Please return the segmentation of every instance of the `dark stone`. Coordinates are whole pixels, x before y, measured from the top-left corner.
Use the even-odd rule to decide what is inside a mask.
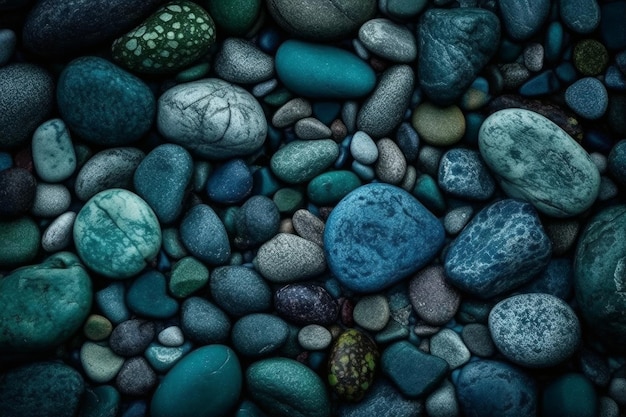
[[[236,316],[243,316],[247,314],[262,312],[270,309],[272,302],[272,293],[270,288],[266,281],[253,269],[242,266],[225,266],[214,269],[211,274],[210,285],[211,296],[216,303],[229,314]]]
[[[15,216],[29,212],[33,206],[37,184],[35,177],[28,171],[22,168],[10,168],[0,172],[0,216]]]
[[[136,396],[141,396],[150,393],[157,383],[157,376],[148,363],[142,356],[138,356],[126,360],[116,377],[116,385],[121,394]]]
[[[517,40],[526,40],[533,36],[542,26],[548,17],[551,3],[549,0],[499,0],[498,3],[503,22],[503,27],[512,39]]]
[[[141,355],[154,339],[156,330],[153,322],[139,319],[132,319],[121,323],[114,328],[109,339],[109,345],[112,350],[119,355],[127,357]]]
[[[231,329],[231,324],[227,315],[219,308],[207,300],[199,297],[190,297],[182,304],[181,313],[181,328],[186,338],[199,344],[207,344],[222,343],[227,340]]]
[[[213,201],[223,204],[234,204],[239,202],[249,195],[252,189],[253,181],[252,175],[244,160],[240,159],[233,159],[220,166],[212,173],[207,182],[206,188],[208,197]]]
[[[353,417],[374,416],[381,417],[404,416],[421,416],[423,411],[423,406],[421,401],[404,397],[392,384],[385,379],[378,379],[372,386],[361,401],[355,404],[344,403],[340,405],[338,412],[339,417]]]
[[[258,195],[250,198],[242,205],[236,216],[236,228],[237,232],[236,245],[242,248],[247,248],[257,246],[269,240],[278,233],[280,224],[280,214],[276,205],[271,198]]]
[[[275,309],[279,315],[294,323],[302,325],[315,324],[326,325],[334,323],[338,315],[338,305],[323,287],[313,284],[294,284],[283,287],[275,293],[274,302]]]

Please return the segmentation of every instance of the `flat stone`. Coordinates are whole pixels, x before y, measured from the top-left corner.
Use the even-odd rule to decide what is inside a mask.
[[[568,87],[565,92],[565,100],[567,105],[578,115],[586,119],[594,120],[598,119],[604,115],[608,107],[608,93],[603,83],[595,77],[585,77],[578,80]]]
[[[42,180],[53,183],[64,181],[73,174],[77,166],[76,156],[70,135],[66,125],[61,119],[52,119],[40,125],[34,133],[32,140],[32,150],[33,164],[38,175]]]
[[[221,78],[227,81],[239,84],[256,84],[270,79],[274,74],[274,62],[272,57],[259,49],[255,44],[244,39],[236,38],[227,38],[222,42],[220,50],[216,56],[215,61],[215,72]]]
[[[283,233],[279,233],[274,237],[259,248],[257,255],[254,261],[255,267],[266,279],[273,283],[287,283],[299,281],[314,277],[325,271],[326,267],[326,262],[322,248],[310,241],[295,235]]]

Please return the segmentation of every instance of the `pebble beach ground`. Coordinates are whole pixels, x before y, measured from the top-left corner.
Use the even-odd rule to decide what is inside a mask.
[[[626,415],[626,0],[89,0],[0,0],[0,417],[617,417]]]

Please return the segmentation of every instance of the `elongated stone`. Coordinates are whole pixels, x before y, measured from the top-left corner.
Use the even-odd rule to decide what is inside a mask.
[[[339,154],[339,148],[333,140],[329,139],[322,140],[302,141],[295,141],[288,144],[277,151],[271,158],[271,167],[272,171],[277,177],[286,182],[294,184],[306,182],[325,171],[337,158]]]

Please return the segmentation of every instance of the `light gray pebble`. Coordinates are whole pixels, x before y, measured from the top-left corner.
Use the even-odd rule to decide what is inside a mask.
[[[599,397],[598,406],[598,417],[619,417],[619,407],[617,403],[611,398],[606,396]]]
[[[278,85],[278,80],[274,78],[257,84],[252,88],[252,92],[253,96],[257,97],[262,97],[267,95],[276,89]]]
[[[184,335],[180,327],[176,326],[170,326],[160,331],[157,337],[158,342],[164,346],[169,347],[177,347],[183,345],[185,340]]]
[[[317,276],[326,270],[326,262],[323,250],[320,246],[310,241],[295,235],[283,233],[279,233],[260,247],[254,260],[255,267],[267,280],[273,283],[290,283],[300,281]]]
[[[450,381],[444,380],[440,386],[426,398],[425,405],[427,413],[429,417],[458,417],[460,414],[458,403],[456,397],[455,387]]]
[[[63,181],[71,176],[75,171],[77,164],[77,159],[68,129],[62,119],[52,119],[40,125],[34,133],[32,140],[32,155],[34,168],[40,178],[47,182],[54,183]]]
[[[38,183],[36,187],[35,198],[32,210],[32,214],[38,217],[42,217],[46,218],[55,217],[65,212],[69,207],[71,203],[71,195],[69,190],[63,184],[56,184]]]
[[[366,61],[370,59],[370,54],[368,50],[364,44],[358,39],[353,39],[352,44],[355,52],[362,60]]]
[[[353,311],[353,318],[355,323],[367,330],[376,332],[382,330],[388,323],[390,316],[390,311],[387,299],[384,295],[377,294],[363,297],[355,304]]]
[[[531,43],[525,48],[523,52],[524,64],[529,71],[533,72],[537,72],[542,70],[544,61],[544,50],[543,46],[539,43]]]
[[[416,59],[417,53],[417,43],[415,37],[408,28],[384,18],[376,18],[368,21],[363,24],[359,30],[358,37],[361,42],[373,53],[383,58],[393,62],[404,63],[408,63]]]
[[[373,139],[366,133],[362,131],[356,131],[354,134],[350,143],[350,152],[355,160],[365,165],[373,164],[377,160],[379,155],[377,146]]]
[[[312,115],[312,109],[311,105],[307,100],[300,98],[294,98],[283,105],[278,109],[277,109],[272,118],[272,124],[277,128],[283,128],[294,124],[299,120],[308,117]]]
[[[604,201],[609,200],[617,196],[619,192],[618,187],[613,180],[606,176],[601,176],[599,192],[597,197],[599,201]]]
[[[17,42],[17,37],[14,31],[10,29],[0,29],[0,66],[7,64],[10,60],[14,53]]]
[[[442,325],[450,321],[456,313],[460,305],[461,300],[461,296],[457,289],[452,286],[447,282],[444,269],[441,265],[433,265],[425,268],[418,272],[409,282],[408,295],[414,310],[420,319],[431,325],[437,326]]]
[[[443,222],[444,228],[448,234],[453,235],[453,236],[459,233],[467,224],[472,217],[473,213],[473,208],[470,206],[463,206],[450,210],[445,216]]]
[[[461,336],[466,346],[471,353],[477,356],[484,357],[491,357],[495,352],[495,346],[492,341],[489,329],[486,325],[479,323],[469,323],[463,327]]]
[[[72,241],[73,231],[73,226],[76,216],[75,212],[70,211],[60,215],[47,227],[42,236],[42,242],[41,240],[42,248],[47,252],[58,252],[68,247]]]
[[[292,224],[297,234],[303,238],[313,242],[323,248],[323,236],[325,225],[323,221],[306,209],[298,209],[292,217]]]
[[[359,107],[358,103],[354,101],[346,101],[342,107],[341,116],[343,122],[347,129],[350,134],[356,131],[357,117]]]
[[[233,83],[246,84],[258,83],[270,79],[274,74],[274,64],[273,57],[258,49],[255,44],[243,39],[235,38],[226,38],[222,44],[222,47],[216,56],[214,70],[223,79]]]
[[[404,178],[399,186],[405,190],[411,193],[414,188],[417,178],[417,171],[415,167],[411,165],[408,165]]]
[[[332,134],[331,129],[319,120],[313,117],[307,117],[297,121],[294,126],[294,130],[297,137],[304,140],[310,140],[330,138]]]
[[[312,324],[302,327],[298,333],[298,341],[301,347],[306,350],[323,350],[327,348],[332,341],[332,335],[330,331],[321,325],[315,324]]]
[[[422,172],[429,175],[435,179],[438,175],[439,163],[444,152],[442,149],[428,145],[425,145],[420,148],[418,155],[418,159],[416,168]]]
[[[376,175],[380,181],[392,184],[399,184],[403,179],[406,173],[407,165],[404,155],[394,141],[388,138],[384,138],[377,141],[378,157],[375,167]]]
[[[430,353],[443,359],[447,362],[452,370],[457,368],[463,365],[469,361],[471,356],[470,352],[463,342],[459,334],[452,330],[445,327],[430,339]]]
[[[141,356],[137,356],[126,360],[116,378],[116,385],[121,394],[136,396],[147,395],[158,383],[156,374],[145,359]]]
[[[596,166],[600,174],[602,175],[606,173],[608,165],[608,158],[604,155],[598,152],[594,152],[589,155],[591,160]]]
[[[530,78],[530,71],[523,65],[519,63],[510,63],[508,64],[504,64],[500,66],[500,71],[502,75],[503,79],[503,85],[504,89],[511,90],[517,89],[520,86]]]

